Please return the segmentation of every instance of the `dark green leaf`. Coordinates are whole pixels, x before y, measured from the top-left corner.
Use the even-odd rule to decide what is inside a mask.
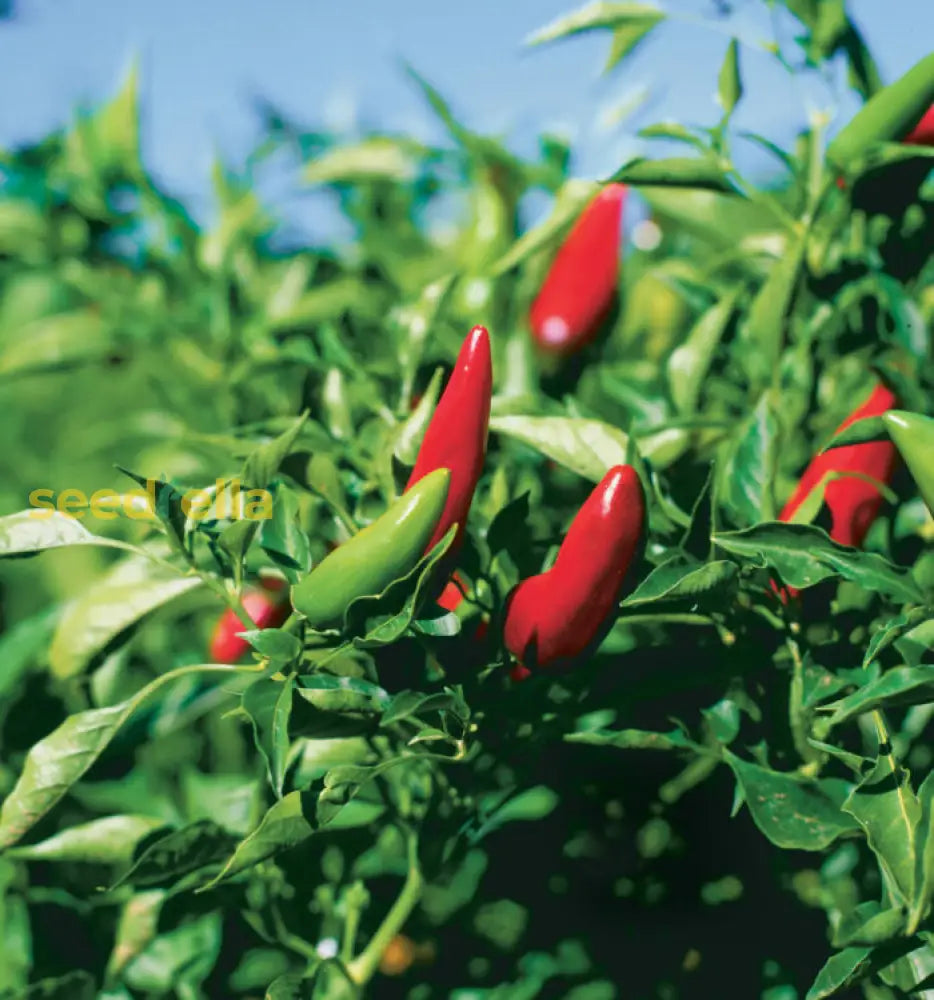
[[[909,574],[893,565],[877,554],[864,552],[832,541],[823,530],[811,525],[768,522],[740,531],[716,534],[713,538],[715,544],[726,551],[749,560],[762,567],[768,566],[776,569],[785,583],[800,589],[836,576],[900,601],[921,602],[922,595]]]
[[[820,850],[828,846],[841,835],[852,832],[856,827],[854,820],[841,810],[841,806],[852,786],[839,779],[805,779],[791,773],[777,772],[741,759],[724,749],[724,760],[733,770],[756,826],[776,846],[787,849]]]

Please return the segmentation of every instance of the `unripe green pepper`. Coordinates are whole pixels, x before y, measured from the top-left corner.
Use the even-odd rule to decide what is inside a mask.
[[[424,477],[398,499],[378,518],[322,560],[308,576],[291,588],[292,607],[304,617],[312,628],[321,629],[341,626],[347,606],[358,597],[379,594],[414,568],[422,556],[445,506],[450,478],[449,469],[441,468]]]
[[[846,168],[861,157],[874,145],[881,142],[901,140],[917,124],[934,100],[934,52],[920,60],[900,78],[874,95],[832,141],[827,150],[827,158],[837,166]]]
[[[900,410],[891,410],[882,417],[891,437],[908,467],[929,510],[934,514],[934,418]]]

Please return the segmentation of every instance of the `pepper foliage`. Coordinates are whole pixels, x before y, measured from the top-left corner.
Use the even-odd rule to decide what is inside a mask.
[[[554,250],[596,185],[571,177],[568,146],[545,134],[537,159],[525,160],[458,121],[440,93],[412,73],[449,135],[436,149],[390,133],[345,138],[304,130],[271,113],[266,140],[240,172],[217,165],[215,221],[202,227],[152,179],[140,157],[135,77],[108,103],[33,145],[3,154],[0,188],[1,636],[0,650],[0,996],[70,1000],[197,997],[632,998],[910,996],[934,985],[934,783],[929,725],[934,705],[934,525],[904,472],[860,552],[831,543],[817,509],[810,524],[774,521],[802,468],[881,371],[910,410],[929,411],[933,382],[929,151],[883,143],[839,170],[825,162],[825,122],[815,116],[788,151],[730,126],[742,92],[740,47],[730,44],[720,76],[721,117],[710,128],[663,124],[643,132],[684,152],[624,163],[615,177],[638,191],[662,232],[658,247],[626,250],[619,308],[601,339],[561,367],[540,365],[530,347],[526,314]],[[295,582],[350,532],[379,514],[404,485],[446,366],[474,323],[492,331],[495,380],[490,446],[459,562],[468,599],[452,614],[416,601],[427,563],[383,593],[353,603],[340,633],[306,636],[295,623],[250,633],[255,659],[237,668],[204,664],[212,622],[264,568]],[[591,484],[617,462],[635,462],[651,487],[649,536],[637,583],[600,651],[572,672],[512,682],[499,636],[503,599],[516,581],[543,568]],[[864,98],[880,89],[877,70],[842,2],[786,2],[799,37],[774,53],[792,71],[843,59]],[[301,184],[330,192],[353,238],[337,246],[296,246],[253,183],[271,157],[300,170]],[[159,480],[156,519],[30,518],[24,498],[35,488],[129,491],[138,485],[116,466]],[[538,43],[589,30],[611,33],[611,67],[666,23],[654,6],[610,3],[588,5],[538,33]],[[233,520],[219,501],[207,519],[184,518],[182,492],[233,478],[274,495],[271,520]],[[772,150],[777,170],[764,180],[739,175],[732,155],[746,141]],[[550,216],[532,229],[520,225],[520,202],[533,190],[554,198]],[[441,239],[427,220],[451,198],[460,208],[456,232]],[[768,582],[803,588],[800,602],[779,603]],[[885,436],[872,421],[849,432],[849,441]]]

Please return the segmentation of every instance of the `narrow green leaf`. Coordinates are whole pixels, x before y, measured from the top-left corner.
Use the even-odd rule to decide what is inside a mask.
[[[877,679],[864,685],[850,695],[835,702],[821,706],[822,710],[832,711],[831,717],[826,721],[829,728],[878,708],[930,703],[934,698],[934,665],[919,665],[915,667],[905,667],[889,670]]]
[[[734,194],[738,192],[730,177],[732,166],[711,156],[704,157],[653,159],[637,157],[624,164],[610,177],[611,181],[638,187],[646,186],[674,187]]]
[[[64,861],[100,864],[119,864],[128,862],[132,857],[137,844],[165,824],[163,820],[145,816],[125,815],[116,815],[101,818],[66,829],[39,843],[12,849],[10,855],[21,859],[37,861]]]
[[[236,837],[211,820],[197,820],[180,829],[172,831],[148,844],[135,860],[132,866],[112,888],[126,883],[142,887],[163,886],[173,883],[184,876],[226,859],[238,841]]]
[[[644,606],[653,603],[677,600],[696,601],[701,598],[714,597],[725,597],[734,591],[739,571],[734,563],[723,560],[702,564],[671,559],[654,569],[622,603],[623,608]]]
[[[743,92],[740,74],[738,42],[734,37],[730,42],[718,76],[718,98],[726,116],[730,115],[741,97]]]

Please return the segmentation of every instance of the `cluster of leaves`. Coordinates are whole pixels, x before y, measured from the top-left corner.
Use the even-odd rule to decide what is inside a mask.
[[[216,169],[217,221],[204,230],[152,182],[141,161],[134,76],[114,100],[34,146],[3,154],[0,200],[0,370],[5,460],[0,545],[5,633],[0,642],[0,997],[355,997],[380,973],[379,996],[482,998],[716,995],[736,949],[704,931],[703,913],[741,905],[734,850],[703,836],[732,781],[736,829],[792,853],[778,879],[764,879],[759,847],[747,848],[757,895],[735,923],[762,929],[736,995],[831,997],[856,984],[868,1000],[892,1000],[934,983],[934,782],[925,731],[934,701],[934,566],[931,521],[907,477],[896,481],[862,552],[830,541],[815,502],[796,525],[774,521],[801,468],[881,371],[911,409],[926,410],[934,382],[927,153],[884,146],[838,173],[824,162],[824,122],[812,121],[791,153],[730,126],[742,89],[738,44],[730,43],[719,79],[722,118],[710,128],[658,124],[642,135],[686,146],[684,157],[638,157],[615,174],[643,197],[663,234],[657,248],[627,251],[619,306],[599,341],[559,368],[532,355],[526,312],[556,245],[597,185],[570,178],[568,147],[546,135],[531,163],[460,124],[440,94],[412,72],[450,140],[437,148],[383,133],[347,139],[303,132],[278,117],[242,177]],[[383,593],[352,602],[341,629],[314,634],[295,616],[280,629],[249,629],[253,662],[237,667],[203,662],[208,629],[225,605],[246,617],[240,596],[262,571],[294,582],[399,494],[459,340],[478,321],[493,332],[495,384],[490,449],[459,563],[466,599],[454,614],[425,607],[425,583],[446,542]],[[637,583],[600,651],[571,674],[512,683],[498,634],[504,597],[515,581],[545,566],[575,507],[611,464],[636,462],[650,487],[649,539]],[[331,191],[355,234],[347,249],[287,247],[253,185],[268,157],[299,159],[304,183]],[[811,66],[842,54],[864,96],[879,86],[873,64],[842,2],[787,4],[802,26],[796,57]],[[665,20],[655,7],[599,2],[541,31],[539,43],[590,30],[612,31],[614,65]],[[21,510],[38,485],[118,494],[108,522]],[[761,951],[775,904],[825,913],[832,957],[809,923]],[[735,169],[733,143],[753,141],[775,155],[779,174],[761,187]],[[236,516],[233,482],[273,493],[273,516],[263,522]],[[654,919],[679,950],[621,946],[617,935]],[[153,517],[138,519],[122,496],[146,478],[158,479]],[[554,197],[548,218],[523,231],[519,207],[533,189]],[[689,890],[696,919],[683,935],[672,933],[666,903]],[[183,491],[212,484],[207,516],[185,515]],[[456,234],[442,238],[427,224],[435,208],[456,205]],[[769,583],[803,588],[801,602],[781,603]],[[881,437],[877,421],[848,430],[847,441]],[[706,986],[700,956],[720,955]],[[569,934],[572,904],[588,932]]]

